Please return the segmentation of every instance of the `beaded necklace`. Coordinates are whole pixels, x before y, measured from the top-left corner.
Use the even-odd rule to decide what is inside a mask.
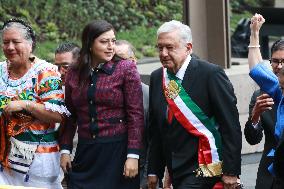
[[[24,73],[19,75],[16,74],[12,72],[12,68],[11,63],[7,60],[6,59],[7,65],[8,77],[13,80],[15,80],[19,79],[25,75],[29,70],[30,69],[31,69],[33,62],[34,61],[29,61],[29,63],[28,67]],[[14,75],[16,76],[13,76]]]
[[[5,78],[2,77],[4,82],[6,83],[6,89],[7,91],[8,87],[18,87],[19,85],[20,89],[22,85],[23,86],[26,81],[26,79],[22,79],[30,70],[34,64],[35,57],[31,57],[30,59],[29,57],[29,64],[28,68],[25,73],[20,75],[21,76],[13,76],[11,69],[11,64],[7,59],[6,61],[7,65],[6,70],[7,71],[6,74],[3,74],[3,75]],[[4,75],[5,75],[7,76],[5,77]],[[13,86],[12,84],[13,82]]]

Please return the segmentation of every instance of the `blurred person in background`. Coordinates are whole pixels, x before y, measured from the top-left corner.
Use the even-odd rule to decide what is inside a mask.
[[[67,72],[68,67],[72,64],[74,64],[76,63],[79,56],[80,51],[80,47],[76,44],[72,42],[64,42],[60,44],[59,44],[56,49],[55,52],[54,64],[57,65],[59,72],[60,72],[63,85],[65,84],[65,76]]]
[[[67,72],[69,66],[73,64],[76,64],[80,53],[80,47],[76,44],[72,42],[66,41],[67,42],[63,42],[58,45],[55,51],[54,63],[58,68],[59,71],[61,75],[62,83],[63,87],[62,85],[63,91],[65,88],[65,76]],[[74,145],[71,155],[72,155],[71,159],[73,160],[75,153],[78,141],[78,136],[77,131],[76,133],[73,140],[73,147]],[[62,183],[63,187],[65,187],[67,185],[66,176],[64,176]],[[60,124],[58,124],[59,130],[59,138],[62,133],[63,133],[64,127],[60,127],[59,128]]]

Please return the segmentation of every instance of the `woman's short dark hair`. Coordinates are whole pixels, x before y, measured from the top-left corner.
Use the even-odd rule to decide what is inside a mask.
[[[79,77],[79,82],[81,83],[85,82],[88,77],[89,77],[91,73],[92,61],[92,57],[91,52],[90,50],[93,44],[94,40],[102,34],[106,32],[111,30],[115,31],[114,27],[111,24],[104,20],[94,20],[87,24],[83,30],[81,39],[82,41],[82,45],[81,49],[78,63]]]
[[[18,27],[24,31],[24,35],[25,39],[33,41],[32,42],[32,51],[34,51],[36,47],[36,35],[34,31],[29,23],[21,19],[17,18],[12,18],[10,19],[5,21],[1,29],[2,33],[5,29],[7,29],[11,27]]]
[[[284,50],[284,40],[280,39],[280,40],[275,41],[272,46],[271,49],[271,57],[273,53],[279,50]]]

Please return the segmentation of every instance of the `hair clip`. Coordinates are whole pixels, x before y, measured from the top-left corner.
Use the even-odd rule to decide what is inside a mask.
[[[2,31],[6,25],[10,23],[19,23],[26,27],[28,31],[29,31],[32,36],[32,37],[36,35],[35,34],[30,24],[29,24],[25,21],[19,18],[12,18],[10,19],[5,21],[2,27]]]
[[[17,18],[11,18],[11,19],[4,21],[3,27],[1,28],[3,28],[9,23],[16,22],[14,23],[19,23],[25,26],[26,27],[30,28],[30,25],[28,23],[21,19]]]

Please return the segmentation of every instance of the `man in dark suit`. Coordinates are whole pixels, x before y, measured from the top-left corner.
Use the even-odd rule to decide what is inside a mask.
[[[158,177],[162,177],[165,165],[167,166],[173,185],[175,189],[190,189],[194,188],[209,189],[213,187],[216,183],[222,180],[225,188],[233,188],[237,187],[238,177],[241,173],[241,131],[238,112],[236,105],[237,101],[234,92],[233,87],[225,73],[219,66],[191,57],[192,49],[192,40],[190,28],[178,21],[171,21],[163,24],[157,31],[157,46],[159,53],[159,57],[163,67],[156,70],[151,74],[150,81],[150,99],[149,103],[150,134],[151,140],[148,173],[148,180],[149,188],[154,188]]]
[[[265,139],[264,148],[261,159],[259,165],[257,176],[256,185],[255,189],[270,189],[273,187],[274,179],[272,174],[268,170],[269,165],[273,162],[272,157],[267,156],[271,149],[276,147],[276,140],[274,135],[276,108],[273,104],[273,99],[259,90],[258,90],[253,93],[249,107],[249,116],[248,120],[245,125],[244,133],[247,141],[251,145],[259,144],[263,137],[263,132],[264,130]]]

